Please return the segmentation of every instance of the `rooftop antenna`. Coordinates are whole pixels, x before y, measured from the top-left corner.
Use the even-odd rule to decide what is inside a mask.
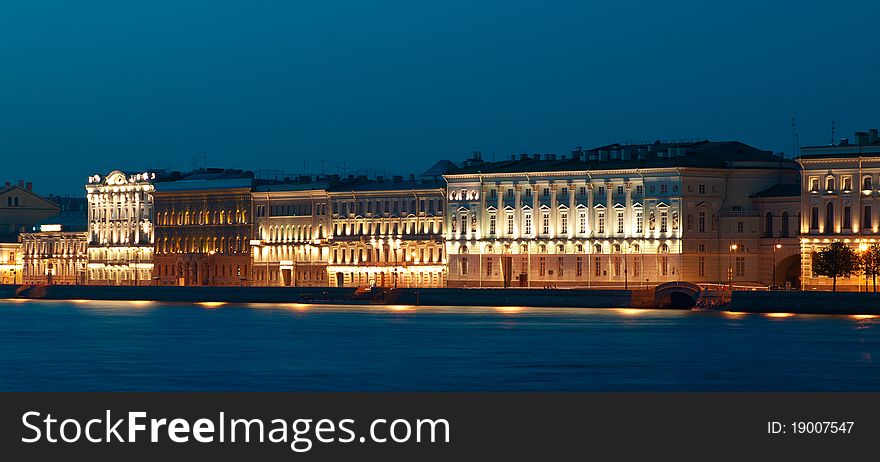
[[[831,125],[831,134],[830,145],[834,145],[836,133],[836,122],[832,120]]]
[[[791,119],[793,138],[793,157],[798,155],[800,151],[799,150],[800,146],[799,145],[799,137],[796,118],[792,117]]]

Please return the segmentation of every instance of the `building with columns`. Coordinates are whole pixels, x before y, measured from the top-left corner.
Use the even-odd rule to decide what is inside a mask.
[[[160,171],[126,172],[115,170],[104,176],[97,174],[90,176],[85,187],[88,203],[88,280],[91,285],[149,285],[151,281],[154,237],[153,220],[153,194],[156,182],[164,173]]]
[[[55,215],[34,226],[32,231],[20,234],[23,257],[23,267],[22,284],[76,285],[87,283],[88,241],[88,217],[84,205],[78,210],[66,210]]]
[[[253,233],[254,238],[251,242],[252,252],[252,286],[328,286],[327,265],[329,254],[327,244],[331,227],[329,187],[331,183],[325,178],[315,181],[307,176],[294,181],[256,185],[252,193]]]
[[[328,246],[328,271],[330,287],[446,287],[446,257],[443,238],[443,221],[445,185],[442,181],[433,181],[429,178],[417,179],[412,175],[407,179],[398,176],[387,179],[379,178],[374,181],[363,178],[333,186],[329,191],[332,218]]]
[[[844,242],[857,251],[880,240],[880,187],[880,131],[873,129],[866,132],[857,132],[853,140],[843,139],[836,145],[803,147],[798,161],[802,167],[801,204],[803,212],[800,220],[802,277],[806,289],[830,290],[832,280],[813,274],[812,254],[835,240]],[[855,276],[848,278],[838,278],[837,290],[859,290],[865,286],[864,276]]]
[[[559,286],[604,288],[645,287],[673,281],[743,285],[767,284],[757,263],[761,257],[761,216],[749,196],[779,184],[797,184],[798,164],[771,153],[737,142],[684,141],[626,145],[616,144],[585,151],[578,149],[567,155],[520,155],[501,162],[483,162],[477,152],[457,173],[445,175],[448,184],[445,226],[449,287],[536,287]]]
[[[248,171],[207,168],[184,174],[172,174],[168,179],[157,184],[154,192],[155,234],[155,250],[152,278],[157,285],[204,286],[233,286],[250,285],[251,264],[250,243],[252,235],[251,214],[253,173]]]

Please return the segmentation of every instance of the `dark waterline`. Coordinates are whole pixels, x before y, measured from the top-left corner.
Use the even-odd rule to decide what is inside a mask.
[[[204,305],[120,302],[69,302],[0,300],[0,390],[128,391],[217,390],[271,391],[455,391],[476,390],[499,391],[643,391],[654,390],[709,391],[880,390],[880,319],[845,316],[801,316],[774,318],[765,316],[662,310],[379,307],[333,307],[314,305]]]

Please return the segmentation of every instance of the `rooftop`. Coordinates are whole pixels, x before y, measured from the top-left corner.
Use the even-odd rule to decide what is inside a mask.
[[[801,186],[800,184],[776,184],[776,185],[749,196],[753,198],[778,197],[799,197],[801,192],[800,190]]]
[[[630,144],[617,143],[584,151],[579,148],[567,155],[546,154],[542,155],[521,154],[508,160],[495,162],[483,162],[477,153],[455,174],[537,172],[576,170],[605,170],[686,167],[721,168],[765,168],[769,167],[797,169],[797,163],[768,151],[759,149],[737,141],[714,142],[706,140],[695,140]]]

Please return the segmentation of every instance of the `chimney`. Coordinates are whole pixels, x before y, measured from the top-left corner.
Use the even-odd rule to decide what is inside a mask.
[[[27,191],[32,191],[32,182],[26,182],[25,187]]]
[[[24,180],[19,180],[18,182],[18,186],[22,188],[26,187],[25,186],[25,184]]]

